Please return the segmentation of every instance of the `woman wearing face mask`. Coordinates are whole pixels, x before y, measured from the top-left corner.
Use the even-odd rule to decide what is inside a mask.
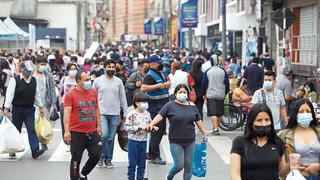
[[[286,167],[285,159],[284,155],[285,147],[280,138],[276,135],[273,124],[273,120],[271,111],[267,105],[257,103],[250,110],[247,119],[247,124],[246,129],[243,135],[236,138],[233,141],[230,158],[231,160],[231,180],[278,180],[280,175],[286,175],[289,171]]]
[[[60,92],[59,95],[60,111],[60,117],[64,117],[64,103],[65,95],[72,89],[77,86],[76,77],[75,79],[78,69],[77,65],[72,63],[69,63],[66,68],[67,70],[67,72],[65,76],[63,77],[62,78],[60,82],[59,87]],[[64,133],[64,129],[63,118],[59,118],[61,119],[62,135],[63,137]]]
[[[285,129],[278,134],[285,144],[287,148],[285,152],[286,158],[287,163],[289,159],[289,154],[293,153],[297,153],[301,157],[300,161],[295,167],[305,176],[307,180],[319,180],[320,170],[320,130],[317,126],[317,122],[315,116],[314,109],[312,103],[307,99],[301,98],[295,102],[288,124]]]
[[[183,180],[190,180],[192,175],[192,164],[194,151],[195,135],[195,131],[194,122],[202,133],[206,141],[205,133],[205,129],[202,121],[201,120],[202,118],[199,113],[196,107],[192,102],[188,101],[189,91],[188,86],[184,84],[180,84],[175,88],[174,95],[176,96],[176,100],[168,102],[159,112],[157,116],[153,120],[150,124],[147,129],[149,130],[153,130],[155,125],[168,118],[170,123],[169,134],[170,150],[174,161],[174,165],[169,172],[166,180],[172,180],[177,173],[184,169]]]

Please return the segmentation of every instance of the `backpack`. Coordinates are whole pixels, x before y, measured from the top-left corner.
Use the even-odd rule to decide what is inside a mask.
[[[7,78],[7,74],[5,72],[1,71],[0,72],[0,91],[1,95],[5,95],[6,88],[5,85]]]

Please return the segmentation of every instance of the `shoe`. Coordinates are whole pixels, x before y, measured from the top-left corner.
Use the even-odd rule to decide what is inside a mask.
[[[80,177],[79,180],[88,180],[87,176],[83,177]]]
[[[219,130],[220,129],[214,129],[212,133],[212,135],[217,136],[219,136],[220,135]]]
[[[16,156],[16,154],[14,153],[9,153],[9,157],[11,158],[15,158]]]
[[[162,160],[159,156],[158,158],[152,159],[150,162],[154,164],[161,165],[166,165],[166,161]]]
[[[48,146],[46,144],[42,144],[41,146],[41,150],[42,149],[46,150],[44,151],[48,150]]]
[[[112,161],[105,161],[105,164],[106,168],[110,168],[108,169],[114,168],[114,165],[110,162]]]
[[[32,158],[35,159],[42,155],[45,151],[44,149],[39,149],[41,150],[38,150],[34,152],[32,152]]]
[[[97,167],[103,167],[103,158],[100,158],[100,159],[97,164]]]

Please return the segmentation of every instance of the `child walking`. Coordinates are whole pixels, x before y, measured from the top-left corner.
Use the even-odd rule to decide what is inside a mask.
[[[142,180],[144,179],[146,160],[147,133],[146,129],[147,125],[151,122],[151,117],[148,111],[147,112],[148,106],[148,96],[141,92],[134,94],[133,103],[135,110],[131,111],[127,116],[125,124],[125,128],[128,133],[128,140],[129,138],[128,147],[128,157],[129,161],[128,172],[128,180]],[[134,175],[137,174],[137,177]]]

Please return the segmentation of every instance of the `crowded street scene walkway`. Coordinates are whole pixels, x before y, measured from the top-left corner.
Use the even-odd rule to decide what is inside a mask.
[[[99,0],[0,0],[0,180],[101,180],[105,179],[124,180],[270,180],[320,180],[320,54],[320,0],[297,1],[293,0]]]

